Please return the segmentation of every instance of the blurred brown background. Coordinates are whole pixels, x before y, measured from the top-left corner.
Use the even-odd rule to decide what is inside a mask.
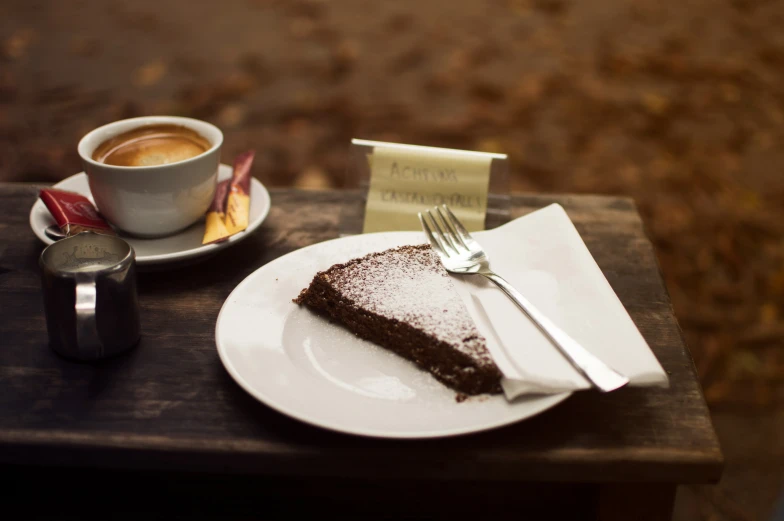
[[[784,478],[784,0],[594,0],[396,1],[392,2],[292,0],[41,1],[6,0],[0,4],[0,181],[56,181],[81,171],[75,145],[88,130],[116,119],[149,114],[187,115],[220,125],[226,136],[225,161],[246,148],[258,151],[254,174],[271,187],[338,188],[342,185],[350,137],[504,152],[511,156],[512,190],[622,194],[635,198],[656,247],[675,309],[695,359],[727,458],[725,477],[719,487],[690,487],[679,495],[677,519],[768,519]]]

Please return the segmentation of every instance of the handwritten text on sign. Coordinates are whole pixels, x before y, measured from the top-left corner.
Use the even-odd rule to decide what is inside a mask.
[[[470,232],[484,229],[487,201],[491,156],[465,154],[441,149],[437,150],[376,147],[370,159],[371,163],[370,183],[363,233],[384,231],[421,230],[416,213],[446,203]]]

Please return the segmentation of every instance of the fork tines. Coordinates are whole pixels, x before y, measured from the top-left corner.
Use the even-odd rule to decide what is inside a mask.
[[[470,236],[458,219],[457,219],[447,205],[442,205],[444,211],[438,207],[434,207],[434,211],[428,210],[424,213],[419,211],[418,216],[423,230],[428,238],[432,248],[438,253],[448,257],[454,254],[459,254],[470,249],[466,243],[466,239],[470,240]],[[434,212],[437,217],[434,217]]]

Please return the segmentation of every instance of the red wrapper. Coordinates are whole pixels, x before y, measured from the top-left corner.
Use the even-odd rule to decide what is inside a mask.
[[[92,203],[85,197],[76,193],[53,189],[42,189],[39,196],[55,219],[62,232],[68,237],[84,231],[91,231],[104,234],[115,235],[114,231],[97,211]]]

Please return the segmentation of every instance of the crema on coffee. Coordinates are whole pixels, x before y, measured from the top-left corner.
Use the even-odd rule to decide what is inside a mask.
[[[193,130],[178,125],[151,125],[137,128],[110,138],[99,145],[92,154],[93,160],[110,165],[119,166],[136,167],[160,165],[178,162],[200,155],[211,148],[210,142]]]

